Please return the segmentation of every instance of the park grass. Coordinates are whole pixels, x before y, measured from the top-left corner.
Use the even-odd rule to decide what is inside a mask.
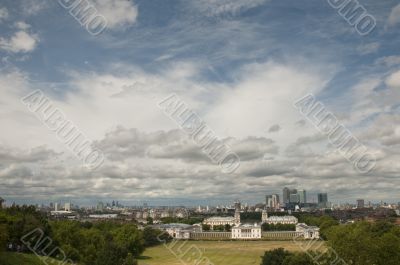
[[[198,253],[194,246],[202,252],[202,256],[207,258],[215,265],[259,265],[261,262],[261,258],[265,251],[279,248],[283,248],[289,251],[302,251],[303,248],[291,241],[187,241],[183,247],[179,250],[179,245],[183,245],[183,242],[178,242],[173,248],[170,244],[171,251],[163,245],[146,249],[142,257],[139,261],[139,265],[183,265],[181,264],[193,265],[197,263],[195,261],[199,255],[194,254],[190,261],[190,253],[194,253]],[[181,253],[183,263],[178,259],[179,253]],[[305,241],[300,243],[305,247],[308,243]],[[206,264],[206,262],[202,262],[198,264],[201,265]],[[324,249],[319,248],[318,251],[323,251]],[[314,248],[310,248],[310,250],[317,250]],[[183,254],[186,250],[188,254]]]
[[[61,263],[58,261],[56,261],[52,259],[46,259],[45,262],[44,262],[34,254],[26,254],[11,252],[0,252],[0,265],[54,265],[58,265]]]

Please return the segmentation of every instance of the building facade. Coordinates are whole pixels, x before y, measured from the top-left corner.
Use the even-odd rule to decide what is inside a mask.
[[[300,223],[296,225],[296,232],[300,232],[305,239],[319,239],[320,237],[320,230],[318,227],[314,226],[309,226],[303,223]]]
[[[296,217],[292,216],[271,216],[266,218],[265,223],[270,224],[275,224],[273,225],[280,224],[296,224],[298,223],[298,219]]]
[[[260,226],[254,225],[241,225],[233,227],[231,232],[232,234],[232,239],[261,239],[262,235],[262,231]]]

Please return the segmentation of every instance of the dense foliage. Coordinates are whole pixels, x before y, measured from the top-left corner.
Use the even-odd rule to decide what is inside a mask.
[[[398,265],[400,260],[400,227],[386,222],[371,223],[365,222],[359,222],[349,225],[343,225],[331,227],[326,233],[328,245],[337,252],[338,256],[345,260],[347,263],[355,265],[367,265],[371,264],[382,265]]]
[[[44,236],[49,236],[51,232],[51,229],[46,217],[39,212],[37,212],[33,206],[15,206],[8,208],[0,210],[0,249],[3,250],[7,247],[8,244],[12,244],[12,248],[17,248],[24,251],[24,246],[20,240],[23,236],[35,229],[40,229],[43,233]]]
[[[400,260],[400,227],[388,222],[380,222],[374,223],[362,222],[358,222],[348,225],[335,225],[333,221],[325,216],[321,217],[315,217],[308,220],[314,221],[314,225],[325,225],[324,231],[326,238],[327,252],[323,253],[317,253],[313,252],[305,253],[292,253],[282,249],[277,249],[265,252],[261,265],[311,265],[316,264],[325,265],[332,264],[365,265],[398,265]],[[317,263],[311,259],[316,258]]]
[[[178,223],[186,224],[191,225],[195,224],[200,223],[205,219],[203,218],[194,217],[186,218],[168,217],[164,217],[166,218],[161,218],[161,222],[165,224]]]
[[[34,207],[21,206],[21,207],[16,206],[5,209],[0,209],[0,242],[1,250],[7,249],[12,251],[27,252],[33,251],[41,255],[47,254],[55,249],[61,249],[62,251],[55,252],[49,256],[62,259],[67,258],[81,265],[133,265],[137,264],[135,259],[143,252],[145,247],[159,244],[172,239],[165,233],[148,227],[141,231],[135,224],[129,223],[122,224],[110,221],[94,223],[73,221],[56,221],[48,222],[46,216],[36,211]],[[31,244],[30,250],[27,246]]]
[[[296,225],[294,224],[271,224],[263,223],[262,226],[262,230],[265,231],[296,231]]]

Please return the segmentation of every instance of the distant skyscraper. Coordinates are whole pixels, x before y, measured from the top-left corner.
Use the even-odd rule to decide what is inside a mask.
[[[278,209],[280,205],[279,195],[277,194],[273,194],[272,197],[272,208],[274,209]]]
[[[290,198],[291,194],[297,194],[297,189],[290,189],[286,187],[283,190],[283,196],[282,201],[285,205],[286,204],[290,203]]]
[[[54,204],[54,209],[55,211],[59,211],[59,204],[57,203]]]
[[[307,203],[306,190],[300,190],[298,191],[300,203]]]
[[[300,198],[299,194],[290,194],[290,198],[289,202],[292,203],[298,203],[300,202]]]
[[[364,199],[358,199],[357,202],[357,208],[364,208],[365,204]]]
[[[328,204],[328,197],[327,193],[318,193],[318,206],[324,208],[326,208]]]
[[[271,208],[272,206],[272,195],[266,195],[266,204],[268,208]]]
[[[65,203],[64,208],[65,211],[71,211],[71,203]]]

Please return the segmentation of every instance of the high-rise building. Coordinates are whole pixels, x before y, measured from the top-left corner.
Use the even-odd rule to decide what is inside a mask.
[[[268,208],[271,208],[272,206],[272,195],[266,195],[266,204]]]
[[[297,194],[290,194],[290,198],[289,202],[292,203],[299,203],[300,201],[300,195],[296,193]]]
[[[71,211],[71,203],[65,203],[64,208],[65,211]]]
[[[55,211],[59,211],[59,204],[57,203],[54,204],[54,209]]]
[[[307,203],[306,190],[300,190],[298,191],[299,197],[300,204],[301,203]]]
[[[290,203],[290,198],[291,194],[297,194],[297,189],[290,189],[286,187],[283,190],[283,196],[282,201],[285,205],[286,204]]]
[[[278,209],[280,207],[280,203],[279,196],[278,194],[274,194],[270,195],[266,195],[266,206],[269,208],[274,209]]]
[[[280,203],[279,196],[278,194],[273,194],[271,198],[272,200],[272,205],[271,205],[273,209],[278,209],[280,207]]]
[[[365,206],[365,204],[364,199],[358,199],[357,202],[357,208],[364,208]]]
[[[328,206],[328,197],[327,193],[318,193],[318,206],[322,208],[327,208]]]

